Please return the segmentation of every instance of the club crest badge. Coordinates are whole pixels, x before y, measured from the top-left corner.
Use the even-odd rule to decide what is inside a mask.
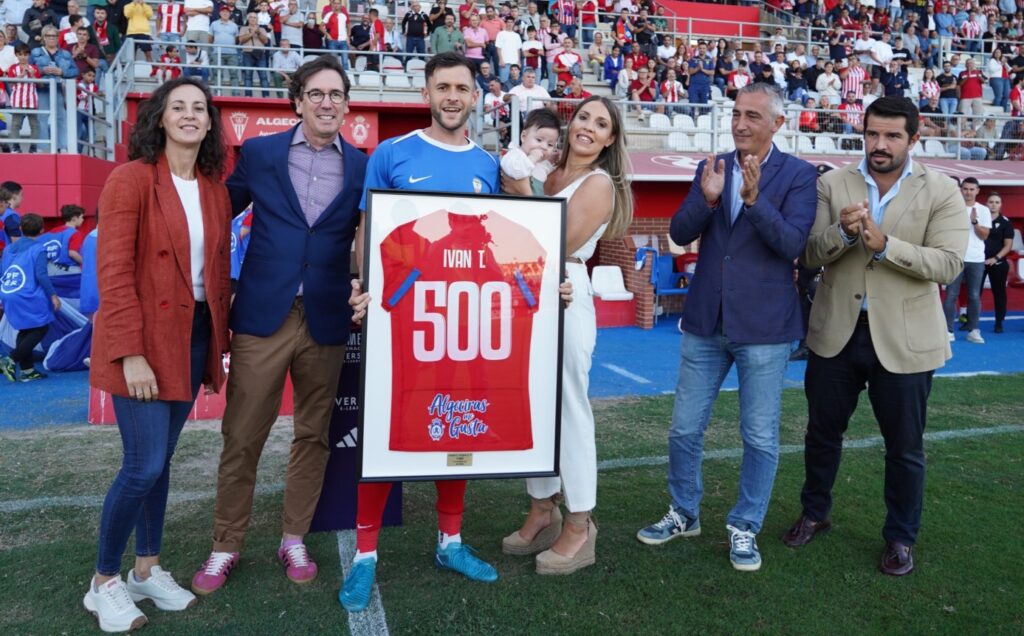
[[[239,142],[243,141],[249,118],[248,114],[244,112],[232,112],[229,119],[232,129],[235,134],[237,139]]]
[[[444,427],[440,419],[434,418],[428,427],[428,433],[431,439],[436,442],[441,440],[444,434]]]
[[[483,182],[478,178],[473,178],[472,183],[474,193],[478,194],[482,192],[483,186]]]

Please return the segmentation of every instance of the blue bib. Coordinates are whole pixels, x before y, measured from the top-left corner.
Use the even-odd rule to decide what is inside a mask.
[[[97,278],[96,248],[98,233],[98,228],[91,231],[83,241],[81,254],[83,259],[80,286],[80,311],[85,314],[96,312],[99,307],[99,294]]]
[[[66,267],[77,265],[69,256],[69,243],[72,236],[76,233],[77,229],[68,227],[61,231],[47,234],[39,238],[45,246],[47,258],[50,262]]]
[[[251,233],[242,238],[241,231],[244,226],[244,222],[252,212],[250,208],[233,218],[231,228],[231,272],[230,276],[232,280],[238,280]]]
[[[12,326],[19,331],[44,326],[53,321],[52,305],[44,290],[38,283],[35,273],[35,265],[39,254],[43,252],[44,245],[34,240],[32,245],[25,249],[6,249],[3,255],[0,279],[0,296],[3,300],[5,314]]]
[[[5,228],[7,219],[12,216],[20,219],[17,214],[12,208],[8,207],[3,213],[0,213],[0,250],[12,244],[13,242],[6,232]]]

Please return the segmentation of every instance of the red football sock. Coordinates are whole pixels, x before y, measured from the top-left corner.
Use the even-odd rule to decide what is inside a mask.
[[[437,499],[438,527],[441,532],[448,535],[455,535],[460,533],[464,507],[464,499],[467,481],[463,480],[453,481],[436,481]]]
[[[392,486],[391,482],[378,482],[374,483],[362,483],[358,484],[356,544],[357,551],[365,553],[376,550],[384,511]]]

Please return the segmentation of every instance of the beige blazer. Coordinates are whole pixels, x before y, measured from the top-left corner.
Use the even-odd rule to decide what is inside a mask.
[[[833,357],[840,353],[854,332],[863,297],[867,296],[870,330],[875,351],[884,369],[894,373],[913,373],[939,369],[951,355],[937,283],[948,284],[961,272],[969,231],[963,200],[953,179],[914,162],[911,174],[903,181],[896,197],[889,202],[880,228],[888,237],[886,257],[878,263],[860,240],[847,247],[839,232],[840,209],[868,198],[867,186],[856,162],[819,177],[817,215],[802,260],[805,266],[826,268],[816,292],[810,317],[807,343],[810,349],[822,357]]]

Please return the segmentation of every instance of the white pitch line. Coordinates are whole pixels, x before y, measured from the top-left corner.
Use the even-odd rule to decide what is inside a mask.
[[[375,582],[373,587],[371,599],[367,609],[362,612],[348,613],[348,624],[352,636],[370,635],[375,636],[388,636],[389,632],[379,590]],[[352,562],[356,552],[356,534],[354,530],[344,530],[336,533],[337,537],[339,556],[344,577],[348,576],[352,566]]]
[[[931,432],[924,435],[925,440],[931,442],[962,438],[978,437],[997,434],[1024,432],[1023,424]],[[647,456],[643,457],[612,459],[598,462],[598,470],[611,470],[623,468],[664,465],[668,463],[668,456]],[[859,449],[884,446],[884,439],[879,436],[845,441],[843,445],[843,449]],[[703,452],[703,458],[709,460],[742,458],[743,448],[732,448]],[[780,454],[791,454],[804,452],[804,445],[780,445]]]
[[[45,497],[32,499],[0,501],[0,513],[10,513],[31,511],[39,509],[66,507],[89,508],[101,508],[106,496],[85,495],[83,496]],[[172,505],[192,502],[215,497],[216,491],[170,491],[167,504]],[[271,484],[257,485],[254,492],[259,495],[274,494],[284,491],[284,482]]]
[[[633,381],[639,384],[650,384],[651,381],[643,377],[633,373],[619,366],[607,363],[602,363],[601,366],[615,373]]]

